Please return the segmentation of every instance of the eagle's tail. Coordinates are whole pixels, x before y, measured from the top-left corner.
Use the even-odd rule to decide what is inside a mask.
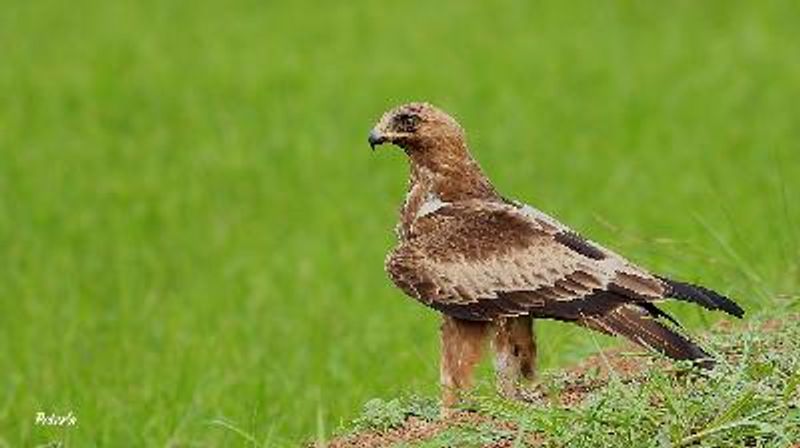
[[[624,305],[616,308],[603,315],[586,317],[580,321],[585,326],[604,333],[623,337],[641,346],[655,350],[675,360],[690,360],[704,368],[711,368],[714,364],[712,357],[696,344],[687,338],[655,318],[652,313],[636,305]]]
[[[659,277],[666,285],[668,289],[665,295],[672,298],[698,304],[710,310],[720,310],[742,319],[745,311],[736,303],[732,300],[710,289],[697,285],[673,280],[663,277]]]

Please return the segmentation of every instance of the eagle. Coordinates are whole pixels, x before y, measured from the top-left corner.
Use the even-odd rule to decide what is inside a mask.
[[[656,275],[583,236],[538,209],[499,194],[471,154],[462,128],[450,115],[427,103],[408,103],[386,111],[369,133],[368,142],[373,151],[377,145],[392,144],[404,150],[410,165],[408,190],[396,229],[398,244],[386,257],[385,268],[393,283],[410,297],[442,314],[440,375],[443,409],[454,409],[464,391],[472,387],[474,366],[480,361],[488,339],[494,349],[497,390],[504,396],[518,398],[535,375],[536,349],[533,328],[533,319],[554,319],[575,324],[610,335],[622,337],[675,360],[689,360],[705,368],[713,367],[713,358],[682,331],[678,322],[655,304],[672,298],[742,318],[744,310],[731,299],[705,287]]]

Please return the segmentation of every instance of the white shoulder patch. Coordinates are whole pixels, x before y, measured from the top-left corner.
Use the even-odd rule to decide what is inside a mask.
[[[420,218],[428,215],[435,212],[445,206],[449,204],[440,200],[436,195],[432,193],[428,193],[425,199],[425,202],[421,205],[416,214],[416,218]]]

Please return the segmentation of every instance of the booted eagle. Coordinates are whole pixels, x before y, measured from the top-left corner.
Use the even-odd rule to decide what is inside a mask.
[[[370,132],[368,141],[372,148],[388,142],[402,148],[410,162],[409,188],[397,230],[399,243],[388,255],[385,267],[392,281],[406,294],[443,315],[441,374],[445,410],[456,404],[460,391],[471,385],[473,368],[480,359],[485,339],[492,338],[499,391],[508,396],[517,396],[519,383],[534,377],[536,349],[533,337],[532,318],[546,318],[575,323],[610,335],[617,335],[677,360],[692,360],[708,368],[714,363],[703,349],[676,330],[678,322],[657,307],[655,303],[672,298],[742,317],[744,312],[735,302],[707,288],[655,275],[582,236],[541,211],[505,197],[496,190],[469,152],[462,127],[446,113],[426,103],[409,103],[386,112]]]

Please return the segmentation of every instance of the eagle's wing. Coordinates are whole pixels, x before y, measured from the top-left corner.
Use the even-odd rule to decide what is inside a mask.
[[[395,283],[408,294],[429,305],[455,316],[475,320],[488,320],[500,316],[513,316],[534,312],[568,320],[578,319],[582,314],[601,314],[623,302],[645,302],[663,297],[666,291],[662,281],[611,252],[582,238],[551,218],[527,206],[481,201],[470,201],[441,206],[436,212],[418,218],[414,224],[413,236],[393,252],[387,261],[387,270]]]
[[[647,337],[627,334],[622,327],[624,319],[642,326],[642,316],[669,317],[651,303],[669,297],[692,301],[712,309],[722,309],[738,316],[742,311],[732,301],[708,290],[654,276],[611,251],[583,238],[544,213],[520,204],[483,201],[467,201],[453,204],[442,204],[435,210],[416,219],[410,237],[388,256],[386,268],[394,283],[411,296],[448,315],[469,320],[485,320],[526,314],[578,322],[596,329],[626,336],[642,344]],[[644,328],[649,335],[657,331],[653,328]],[[629,332],[641,333],[640,329],[628,328]]]

